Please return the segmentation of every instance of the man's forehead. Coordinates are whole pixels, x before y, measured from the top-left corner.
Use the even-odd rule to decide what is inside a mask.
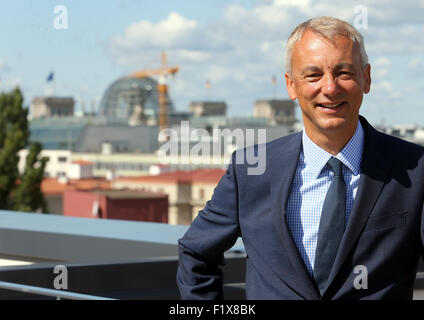
[[[328,46],[338,48],[341,46],[346,47],[352,47],[353,43],[352,39],[342,34],[336,34],[331,38],[325,36],[317,32],[310,30],[306,30],[298,41],[294,44],[294,49],[301,47],[303,51],[305,48],[314,49],[318,49],[323,46]]]
[[[349,62],[341,62],[337,64],[334,67],[335,70],[354,70],[355,68],[354,64]],[[314,72],[321,71],[321,67],[320,66],[309,64],[311,65],[307,65],[301,70],[304,72]]]
[[[312,72],[314,67],[319,67],[320,62],[329,58],[328,54],[331,52],[332,59],[336,58],[333,67],[338,69],[347,68],[353,69],[355,64],[360,62],[360,54],[359,47],[355,46],[354,45],[352,40],[342,35],[340,36],[336,36],[334,40],[331,40],[313,32],[307,30],[295,45],[292,54],[292,64],[302,63],[302,69],[309,68]]]

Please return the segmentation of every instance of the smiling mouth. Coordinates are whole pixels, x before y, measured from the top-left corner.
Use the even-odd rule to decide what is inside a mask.
[[[329,109],[336,109],[345,105],[346,104],[345,100],[344,102],[342,102],[338,104],[316,104],[316,106]]]

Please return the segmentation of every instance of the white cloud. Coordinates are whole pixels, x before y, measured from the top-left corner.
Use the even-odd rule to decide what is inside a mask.
[[[299,7],[304,7],[304,8],[310,5],[310,0],[275,0],[274,2],[275,6],[280,6],[284,7],[288,6]]]
[[[365,44],[367,51],[370,55],[393,54],[413,54],[417,53],[422,54],[424,51],[424,23],[421,25],[405,25],[400,27],[399,25],[388,25],[376,27],[370,27],[365,34]]]
[[[373,88],[372,88],[376,95],[375,96],[380,99],[381,102],[392,99],[400,99],[402,98],[404,94],[396,87],[396,89],[391,81],[383,80],[374,83]]]
[[[184,60],[190,60],[188,61],[202,62],[208,60],[211,56],[212,55],[208,52],[203,51],[183,50],[179,50],[178,53],[180,58]]]
[[[140,21],[132,24],[125,30],[124,35],[119,36],[114,39],[116,45],[129,48],[133,48],[139,46],[144,46],[163,47],[167,48],[177,46],[185,45],[197,28],[197,21],[187,19],[174,12],[169,14],[166,20],[163,20],[155,24],[145,20]]]
[[[391,64],[391,62],[389,58],[385,57],[380,57],[376,59],[375,65],[379,67],[389,67]]]
[[[212,65],[207,69],[206,73],[213,84],[221,81],[224,80],[229,77],[229,73],[227,68],[217,65]]]
[[[234,5],[230,5],[225,9],[224,13],[224,17],[228,20],[230,20],[236,23],[241,21],[244,20],[250,16],[249,11],[241,6],[237,4],[232,4]]]
[[[286,22],[286,21],[290,20],[290,16],[288,14],[287,10],[280,10],[273,6],[265,6],[263,7],[259,7],[254,10],[253,15],[256,20],[260,23],[269,28],[277,28],[283,26]]]
[[[376,80],[379,80],[387,77],[389,73],[391,65],[391,61],[389,58],[385,57],[378,57],[372,65],[372,78]]]
[[[231,105],[232,102],[249,101],[269,96],[272,91],[270,80],[273,74],[281,78],[284,70],[284,45],[291,31],[299,24],[311,18],[323,15],[335,16],[353,24],[355,17],[354,9],[358,2],[323,0],[319,1],[299,0],[262,0],[250,9],[239,4],[231,4],[224,8],[220,19],[210,20],[197,20],[175,12],[169,14],[162,20],[155,23],[145,20],[132,23],[122,32],[109,41],[108,52],[115,63],[130,69],[156,66],[160,65],[160,51],[167,50],[170,65],[179,65],[181,69],[171,84],[171,93],[175,94],[174,99],[185,103],[199,98],[199,88],[204,88],[205,81],[208,77],[212,81],[211,97],[228,101],[230,114],[251,111],[252,106]],[[408,86],[390,76],[395,72],[393,56],[402,60],[407,69],[422,67],[423,61],[415,57],[421,57],[424,51],[424,10],[423,1],[409,0],[364,0],[359,2],[366,7],[368,14],[368,29],[360,30],[365,39],[365,43],[372,67],[373,89],[375,99],[402,99],[403,86]],[[283,86],[278,96],[286,96]],[[396,66],[403,62],[396,61]],[[180,106],[180,110],[188,106]]]
[[[392,90],[393,88],[392,83],[388,81],[383,80],[375,84],[374,87],[375,90],[382,90],[388,92]]]

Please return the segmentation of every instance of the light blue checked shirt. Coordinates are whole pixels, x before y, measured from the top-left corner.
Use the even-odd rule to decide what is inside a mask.
[[[302,138],[302,144],[303,148],[300,155],[287,206],[287,221],[293,238],[307,269],[312,276],[315,259],[315,255],[321,212],[324,202],[326,194],[330,186],[334,174],[330,168],[326,165],[332,155],[319,147],[313,142],[309,138],[303,129]],[[353,136],[346,145],[335,157],[343,163],[343,174],[346,185],[346,225],[350,214],[357,191],[360,175],[360,165],[362,157],[364,141],[364,132],[359,120],[358,125]]]

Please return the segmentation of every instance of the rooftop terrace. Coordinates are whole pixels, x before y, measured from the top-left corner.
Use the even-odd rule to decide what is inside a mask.
[[[68,269],[68,289],[59,291],[71,295],[75,299],[91,298],[136,299],[180,299],[175,279],[178,262],[177,240],[182,237],[188,226],[171,225],[160,223],[80,218],[41,214],[6,211],[0,211],[0,299],[55,299],[55,297],[40,293],[44,289],[54,289],[55,267],[62,264]],[[223,267],[224,277],[224,298],[229,299],[244,299],[245,251],[240,238],[233,247],[225,253],[227,264]],[[424,267],[421,263],[415,284],[414,299],[424,299]],[[13,290],[5,289],[5,282],[39,287],[37,294]],[[74,295],[74,293],[94,296],[92,297]]]

